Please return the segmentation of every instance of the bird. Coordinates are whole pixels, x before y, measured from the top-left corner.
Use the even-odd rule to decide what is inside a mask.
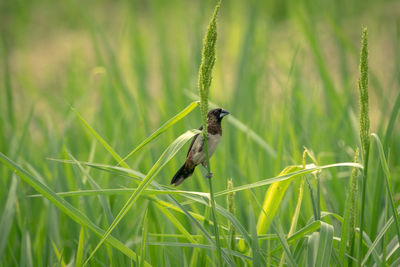
[[[197,165],[201,164],[206,168],[206,161],[204,145],[204,139],[203,134],[199,133],[194,136],[187,153],[186,160],[182,167],[176,172],[171,181],[171,185],[174,183],[175,187],[179,185],[186,179],[192,175]],[[220,141],[222,135],[222,131],[221,122],[224,117],[231,113],[221,108],[216,108],[209,111],[207,115],[208,122],[207,123],[207,136],[208,152],[210,158],[215,151]],[[203,131],[203,125],[198,129]],[[211,178],[211,172],[206,177]]]

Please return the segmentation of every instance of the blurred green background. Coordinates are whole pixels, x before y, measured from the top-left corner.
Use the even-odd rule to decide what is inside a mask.
[[[56,192],[78,190],[89,186],[81,183],[82,175],[74,166],[47,160],[51,158],[69,159],[67,150],[79,160],[115,165],[115,161],[84,127],[71,110],[73,106],[122,157],[128,153],[162,124],[195,99],[203,38],[216,1],[98,1],[2,0],[0,4],[0,151],[37,175]],[[228,121],[223,122],[223,139],[211,161],[216,192],[225,189],[231,177],[235,187],[275,176],[287,165],[300,164],[304,145],[312,150],[320,164],[351,161],[358,144],[358,100],[357,83],[361,28],[366,25],[369,33],[370,101],[371,131],[384,137],[400,86],[400,1],[293,1],[223,1],[218,20],[217,58],[210,93],[210,101],[230,111],[232,115],[259,136],[257,140]],[[57,265],[61,262],[54,251],[52,241],[63,254],[62,261],[73,264],[79,235],[79,226],[45,200],[26,196],[36,192],[26,184],[19,182],[16,190],[15,215],[7,222],[12,222],[0,259],[0,266],[21,265]],[[201,123],[199,111],[194,111],[127,161],[133,169],[146,173],[169,144],[187,129],[198,128]],[[143,214],[145,206],[149,206],[149,233],[172,233],[174,229],[148,200],[141,199],[118,226],[119,236],[135,250],[140,243],[138,214]],[[378,157],[373,147],[367,195],[366,229],[373,241],[386,213],[379,209],[384,205],[383,178],[379,172]],[[350,170],[342,168],[322,172],[322,209],[342,215]],[[400,127],[397,119],[387,144],[396,202],[400,200]],[[164,250],[151,245],[146,260],[155,265],[159,263],[156,255],[169,259],[169,263],[190,262],[191,248],[169,248]],[[106,221],[96,197],[66,198],[105,230]],[[134,187],[137,183],[94,168],[90,173],[103,188]],[[261,211],[245,191],[236,195],[237,217],[244,225],[248,224],[250,207],[257,216]],[[290,187],[278,211],[284,231],[288,231],[295,206],[294,189]],[[11,186],[12,173],[0,164],[0,214],[4,214]],[[181,151],[156,178],[157,183],[168,185],[173,175],[185,158],[185,151]],[[197,170],[194,175],[179,187],[183,190],[209,192],[201,172]],[[112,262],[107,254],[98,253],[93,264],[128,264],[128,259],[118,253]],[[304,225],[313,214],[309,193],[306,193],[299,220]],[[113,213],[117,213],[129,195],[112,195],[107,197]],[[97,236],[89,235],[85,252],[91,251],[98,241]],[[184,216],[177,214],[189,231],[194,234],[198,231]],[[266,188],[254,189],[255,197],[262,203]],[[192,206],[193,211],[204,214],[204,207]],[[207,259],[213,253],[206,251],[203,261],[212,265]],[[218,198],[218,203],[225,206],[225,198]]]

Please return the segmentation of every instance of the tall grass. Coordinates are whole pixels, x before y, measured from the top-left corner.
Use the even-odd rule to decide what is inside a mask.
[[[0,4],[0,203],[0,266],[84,266],[217,266],[399,266],[399,149],[399,50],[400,37],[396,3],[391,1],[320,2],[316,1],[241,2],[191,1],[175,1],[59,2],[41,0],[32,2],[11,1]],[[205,113],[216,105],[232,112],[222,123],[224,133],[215,155],[208,161],[208,167],[214,174],[212,179],[204,179],[200,168],[178,188],[169,186],[170,179],[185,159],[188,142],[206,120]],[[368,25],[368,51],[365,31],[360,55],[359,50],[359,30],[362,24]],[[218,10],[218,40],[215,28]]]
[[[206,157],[206,165],[208,173],[207,176],[209,184],[210,194],[210,201],[212,209],[212,218],[214,222],[214,229],[219,266],[223,265],[221,253],[221,248],[218,225],[217,214],[215,206],[216,205],[212,183],[212,176],[209,156],[207,139],[208,131],[207,123],[209,89],[212,81],[212,73],[216,59],[217,24],[217,17],[221,2],[219,2],[216,6],[212,17],[208,27],[207,32],[204,38],[202,52],[202,59],[199,71],[199,79],[198,83],[200,100],[200,110],[203,129],[202,133],[204,140],[204,149]]]
[[[361,48],[360,59],[360,76],[358,80],[359,102],[360,107],[359,122],[359,131],[363,164],[362,195],[361,202],[360,225],[360,230],[358,246],[358,260],[359,266],[361,266],[362,248],[362,242],[364,230],[364,212],[366,204],[366,187],[368,175],[368,168],[369,154],[370,144],[369,137],[370,129],[369,108],[368,85],[368,48],[367,29],[363,27],[362,34]]]

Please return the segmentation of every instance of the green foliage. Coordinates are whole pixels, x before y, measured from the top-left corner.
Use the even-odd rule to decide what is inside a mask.
[[[43,184],[35,177],[22,168],[16,163],[11,160],[6,156],[0,152],[0,159],[5,165],[16,173],[23,180],[46,198],[55,205],[68,216],[79,224],[86,227],[92,231],[97,235],[101,236],[105,232],[96,225],[84,214],[74,207],[69,203],[60,197],[53,191],[50,188]],[[127,247],[120,241],[111,236],[108,236],[107,242],[118,250],[123,253],[129,257],[133,260],[136,260],[137,256],[136,253]]]
[[[0,3],[0,266],[140,266],[310,266],[399,266],[399,253],[400,133],[398,115],[400,108],[400,49],[400,33],[393,1],[354,1],[345,4],[341,1],[229,1],[220,6],[214,1],[123,1],[109,2],[23,0]],[[213,179],[203,179],[204,170],[199,166],[192,177],[176,188],[169,185],[172,176],[183,163],[190,138],[200,131],[189,131],[205,123],[208,108],[224,107],[232,113],[223,120],[223,137],[211,161]],[[364,19],[380,22],[368,25],[370,62],[368,56],[367,30],[362,31],[361,54],[355,38]],[[369,145],[372,128],[376,134]],[[360,156],[353,152],[358,143]]]

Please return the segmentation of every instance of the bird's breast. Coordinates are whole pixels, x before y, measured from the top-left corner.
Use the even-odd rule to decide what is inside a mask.
[[[218,134],[214,135],[208,134],[208,145],[209,157],[211,157],[215,151],[220,141],[221,137],[222,136]]]
[[[192,162],[197,165],[205,161],[205,157],[204,140],[203,136],[200,134],[193,145],[190,157]],[[208,147],[209,157],[211,157],[215,151],[220,141],[221,137],[221,135],[217,134],[216,135],[208,134]]]

